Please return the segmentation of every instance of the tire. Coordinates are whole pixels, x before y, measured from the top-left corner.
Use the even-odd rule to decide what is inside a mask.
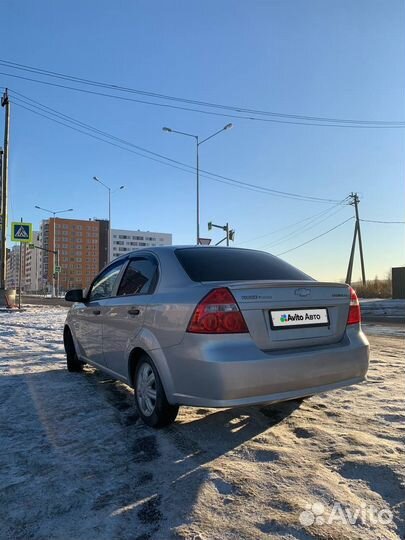
[[[296,398],[292,401],[296,401],[301,403],[307,400],[313,396],[314,395],[306,395],[308,396],[298,397],[300,398]]]
[[[154,428],[160,428],[173,423],[178,413],[179,407],[168,403],[160,377],[152,361],[147,355],[143,355],[140,359],[135,370],[134,383],[134,398],[137,411],[145,424]]]
[[[66,354],[67,368],[69,372],[82,372],[84,364],[79,359],[76,352],[72,336],[70,330],[67,328],[64,333],[64,343]]]

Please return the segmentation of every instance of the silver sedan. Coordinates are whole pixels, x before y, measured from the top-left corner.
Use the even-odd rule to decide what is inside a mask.
[[[179,405],[222,407],[260,404],[299,398],[364,381],[368,367],[369,345],[361,329],[359,302],[353,289],[345,284],[318,282],[289,264],[265,252],[245,249],[216,247],[181,247],[172,246],[138,250],[114,260],[95,279],[87,291],[73,290],[66,293],[66,300],[75,302],[68,314],[64,330],[64,341],[69,371],[80,371],[87,362],[134,388],[135,403],[140,416],[149,426],[160,427],[175,421]]]

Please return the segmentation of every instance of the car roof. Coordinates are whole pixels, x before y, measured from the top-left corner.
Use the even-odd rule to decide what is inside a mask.
[[[126,256],[146,251],[159,253],[162,252],[173,252],[179,249],[183,250],[188,249],[202,249],[200,250],[209,249],[209,250],[216,249],[224,249],[228,250],[230,249],[234,250],[255,251],[260,251],[255,249],[237,247],[229,246],[223,246],[193,245],[189,245],[180,245],[158,246],[150,246],[140,247],[130,252],[127,252],[113,260],[117,260]]]

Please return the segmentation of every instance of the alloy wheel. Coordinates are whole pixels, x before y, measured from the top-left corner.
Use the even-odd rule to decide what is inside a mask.
[[[139,367],[136,388],[136,396],[139,407],[142,413],[146,416],[151,416],[155,410],[157,394],[156,387],[156,379],[152,367],[146,362]]]

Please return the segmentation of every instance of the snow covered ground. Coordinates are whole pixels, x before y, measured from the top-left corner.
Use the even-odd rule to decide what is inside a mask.
[[[67,540],[167,540],[172,538],[193,540],[286,539],[292,540],[397,539],[405,536],[404,435],[404,332],[380,325],[370,325],[371,365],[368,383],[314,397],[300,404],[296,401],[270,406],[231,410],[183,409],[175,426],[157,432],[138,422],[132,407],[132,394],[129,388],[90,368],[79,374],[65,371],[61,333],[66,309],[34,306],[21,313],[0,313],[0,539]],[[372,522],[370,508],[380,512],[378,522]]]
[[[383,318],[387,320],[394,318],[395,319],[405,319],[405,300],[399,299],[380,299],[360,299],[362,315],[365,320],[373,318]]]

